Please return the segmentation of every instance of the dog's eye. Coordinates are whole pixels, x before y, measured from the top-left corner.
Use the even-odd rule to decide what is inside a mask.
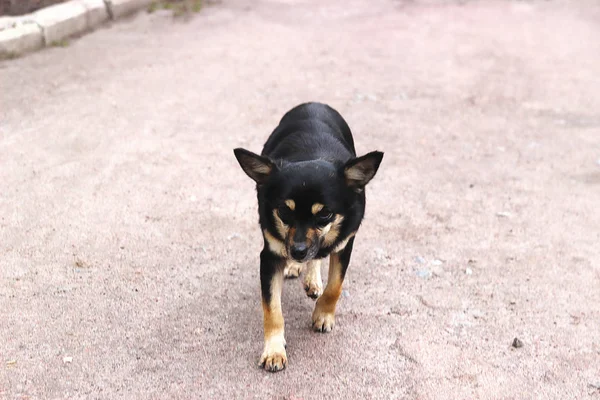
[[[316,216],[316,220],[319,225],[327,225],[331,220],[333,216],[333,213],[327,210],[321,210]]]
[[[278,207],[278,214],[280,218],[285,224],[289,225],[293,218],[293,212],[290,208],[285,205],[281,205],[283,206]]]

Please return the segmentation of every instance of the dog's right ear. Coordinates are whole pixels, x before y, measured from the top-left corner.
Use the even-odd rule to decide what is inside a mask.
[[[276,168],[273,162],[266,157],[260,156],[242,148],[236,148],[234,151],[235,156],[245,173],[259,185],[265,183],[269,176],[273,171]]]

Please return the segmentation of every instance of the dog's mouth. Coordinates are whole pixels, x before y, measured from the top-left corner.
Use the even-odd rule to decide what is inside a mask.
[[[319,250],[319,245],[316,243],[307,247],[302,245],[294,244],[288,245],[286,250],[290,258],[297,262],[302,263],[307,262],[315,258]]]

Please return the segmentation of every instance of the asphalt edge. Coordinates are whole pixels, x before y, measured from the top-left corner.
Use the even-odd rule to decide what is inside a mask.
[[[154,0],[71,0],[67,2],[47,7],[26,15],[11,17],[0,17],[0,60],[15,58],[34,51],[51,46],[62,45],[68,38],[81,35],[90,32],[109,21],[124,18],[148,7]]]

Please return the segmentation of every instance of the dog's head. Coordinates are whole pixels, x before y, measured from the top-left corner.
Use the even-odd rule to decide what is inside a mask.
[[[358,229],[364,208],[364,188],[375,175],[383,156],[382,152],[375,151],[358,158],[354,158],[342,165],[323,160],[316,160],[277,164],[268,158],[239,148],[234,150],[235,155],[245,173],[257,183],[261,224],[268,234],[274,233],[279,237],[274,239],[284,243],[278,252],[301,263],[314,258],[321,249],[332,248],[340,240],[343,231]]]

